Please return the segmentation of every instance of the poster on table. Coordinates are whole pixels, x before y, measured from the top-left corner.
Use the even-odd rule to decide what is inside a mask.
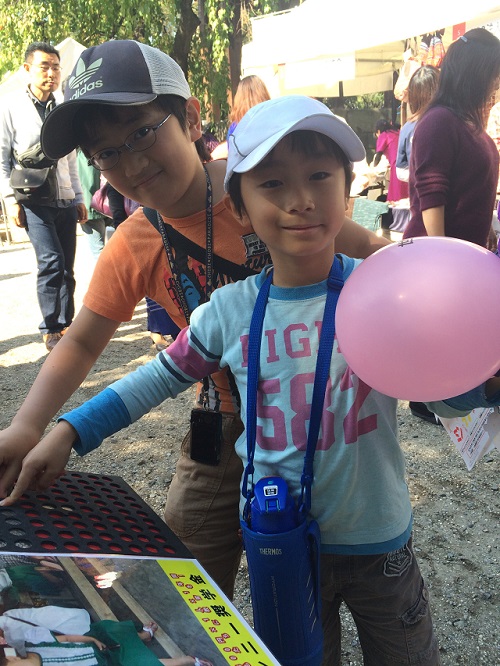
[[[89,650],[89,644],[76,641],[58,641],[57,636],[86,637],[100,652],[103,664],[120,664],[124,666],[168,664],[168,660],[190,655],[206,660],[216,666],[279,666],[279,662],[272,656],[241,615],[196,560],[176,558],[163,559],[62,554],[40,555],[0,552],[1,639],[9,655],[21,654],[42,649],[41,642],[45,644],[47,659],[57,659],[57,663],[82,663],[77,649]],[[76,661],[65,661],[73,650]],[[152,627],[154,639],[142,627]]]

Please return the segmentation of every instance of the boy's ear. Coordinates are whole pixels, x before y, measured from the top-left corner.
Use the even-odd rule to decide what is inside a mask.
[[[350,188],[353,182],[354,182],[355,176],[354,171],[351,176],[351,184],[350,182],[348,186],[346,184],[345,197],[345,210],[347,211],[350,201]]]
[[[223,199],[225,205],[231,212],[234,218],[242,224],[246,221],[249,222],[249,221],[244,211],[240,214],[235,207],[233,202],[228,193],[225,193]]]
[[[199,100],[195,97],[191,97],[186,100],[186,114],[188,125],[188,132],[193,142],[197,141],[202,136],[201,123],[201,109]]]

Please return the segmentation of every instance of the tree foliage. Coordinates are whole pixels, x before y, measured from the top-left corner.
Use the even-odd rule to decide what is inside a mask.
[[[344,97],[344,106],[348,109],[380,109],[384,108],[384,93],[382,92],[352,97]]]
[[[200,98],[205,112],[215,120],[226,117],[230,101],[240,77],[242,44],[248,37],[251,16],[286,9],[297,4],[300,0],[2,0],[0,7],[0,77],[22,64],[25,49],[32,41],[48,41],[55,45],[70,36],[87,47],[112,39],[135,39],[155,46],[172,55],[187,74],[194,94]]]
[[[137,39],[166,50],[172,50],[176,28],[176,18],[175,3],[171,0],[3,0],[0,7],[0,75],[16,69],[22,62],[26,46],[33,41],[48,41],[55,45],[70,35],[85,46],[91,46],[110,39]]]
[[[236,90],[241,74],[241,61],[242,45],[251,38],[250,23],[251,17],[275,11],[282,11],[300,3],[299,0],[199,0],[198,4],[199,10],[200,28],[194,37],[188,65],[193,92],[200,100],[215,122],[226,118],[232,97]]]

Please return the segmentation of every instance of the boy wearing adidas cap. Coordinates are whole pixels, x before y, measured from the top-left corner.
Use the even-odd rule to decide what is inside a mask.
[[[28,396],[9,428],[0,433],[0,497],[8,493],[17,477],[24,455],[37,444],[49,422],[82,382],[122,321],[131,321],[136,306],[146,294],[162,305],[181,328],[187,323],[178,292],[184,294],[189,311],[206,299],[207,181],[200,158],[202,152],[199,102],[191,96],[182,71],[168,55],[138,42],[116,40],[85,50],[69,79],[64,100],[47,119],[42,131],[43,150],[50,156],[62,155],[79,144],[95,166],[103,169],[108,182],[125,195],[159,211],[166,224],[178,280],[174,276],[160,235],[140,209],[120,226],[100,255],[80,313],[43,367]],[[191,460],[187,436],[167,498],[165,520],[231,598],[241,553],[238,510],[242,465],[233,446],[243,427],[238,417],[239,401],[232,379],[223,371],[210,374],[208,407],[223,414],[221,460],[214,466]],[[248,224],[238,224],[223,200],[224,161],[206,164],[212,191],[213,250],[212,283],[215,288],[261,271],[269,259],[265,249]],[[352,256],[365,257],[386,242],[347,220],[336,244]]]
[[[261,341],[254,482],[265,476],[281,474],[296,498],[300,496],[300,482],[310,411],[310,398],[327,292],[327,279],[333,264],[345,280],[360,261],[336,253],[336,238],[343,225],[352,175],[352,162],[363,158],[364,148],[355,133],[320,102],[306,97],[292,96],[261,103],[248,112],[231,136],[225,185],[236,217],[245,225],[250,225],[269,249],[273,264],[272,282],[264,316]],[[351,372],[335,342],[322,417],[321,437],[316,448],[311,514],[321,526],[321,580],[325,642],[323,665],[337,666],[341,664],[339,605],[345,600],[356,622],[365,660],[371,666],[399,664],[438,665],[439,657],[428,605],[428,593],[415,560],[411,542],[412,513],[404,473],[404,460],[397,440],[396,401],[366,386]],[[143,367],[115,383],[81,407],[63,416],[57,426],[27,457],[12,500],[19,496],[38,469],[43,483],[49,482],[63,469],[73,446],[82,455],[100,445],[101,440],[128,425],[168,397],[173,397],[204,376],[229,367],[239,390],[243,423],[246,419],[248,336],[257,293],[270,272],[266,268],[258,275],[217,290],[208,302],[195,309],[190,324],[169,348]],[[244,432],[235,444],[239,456],[246,462],[246,443]]]

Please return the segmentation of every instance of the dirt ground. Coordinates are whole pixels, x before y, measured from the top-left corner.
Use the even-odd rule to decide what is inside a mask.
[[[488,455],[469,473],[442,428],[419,421],[411,416],[407,404],[402,402],[399,408],[400,439],[406,456],[408,480],[415,515],[414,542],[423,573],[430,590],[434,620],[439,641],[443,666],[500,665],[499,561],[500,555],[497,535],[499,520],[499,455],[497,449]],[[1,397],[0,428],[7,427],[47,356],[37,328],[40,318],[35,291],[35,260],[31,245],[24,243],[0,247],[0,393]],[[138,423],[104,443],[101,449],[84,458],[71,458],[71,468],[116,475],[125,479],[154,510],[161,514],[165,495],[174,472],[181,436],[186,428],[192,397],[189,391],[184,396],[153,411]],[[151,358],[153,354],[145,327],[146,320],[145,303],[140,303],[132,322],[122,325],[81,388],[66,406],[74,407],[113,381]],[[360,666],[362,662],[356,631],[348,613],[343,611],[343,665]],[[93,264],[84,236],[79,236],[77,257],[77,307],[88,283]],[[251,608],[244,562],[241,568],[235,604],[251,622]]]

